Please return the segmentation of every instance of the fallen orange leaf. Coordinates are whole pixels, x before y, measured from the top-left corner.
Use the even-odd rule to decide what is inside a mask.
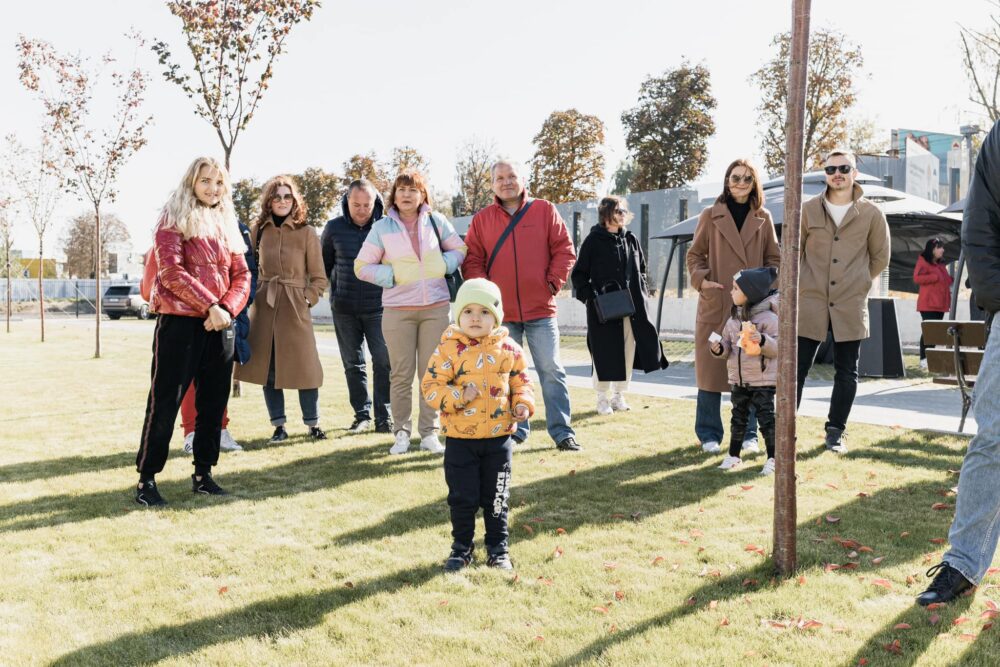
[[[840,565],[841,569],[854,570],[858,569],[859,565],[855,562],[851,562]]]
[[[617,632],[618,629],[616,624],[614,624],[610,626],[609,630],[609,634],[613,634]]]
[[[933,626],[934,625],[938,624],[941,619],[940,615],[936,614],[932,614],[929,618],[929,624]]]
[[[729,621],[727,617],[723,617],[718,625],[723,626],[727,626],[729,625]]]
[[[858,551],[864,553],[873,553],[873,549],[871,547],[865,546],[860,546],[859,548],[858,546]]]
[[[998,608],[997,604],[991,600],[987,599],[985,602],[985,605],[988,609],[993,610],[997,610]]]
[[[833,524],[838,523],[840,522],[841,518],[837,516],[828,514],[825,518],[827,523]]]
[[[619,601],[624,600],[625,596],[624,592],[619,590],[618,590],[614,592],[615,599]]]
[[[349,582],[345,582],[345,586],[348,588],[354,588],[354,586],[353,582],[347,581]]]
[[[905,531],[900,533],[900,538],[904,538],[909,536],[910,534],[910,532],[909,531]]]
[[[439,600],[438,606],[442,606],[440,607],[446,606],[449,604],[448,600],[441,600],[440,602]]]
[[[821,622],[814,620],[806,620],[808,621],[798,623],[798,627],[803,630],[807,630],[822,627],[823,624]]]
[[[709,603],[709,609],[712,610],[718,607],[718,600],[711,600]]]
[[[741,485],[740,488],[745,491],[751,490],[753,487],[754,489],[753,485]]]
[[[1000,616],[1000,611],[993,609],[988,609],[980,614],[980,619],[994,619]]]
[[[804,585],[806,582],[806,578],[803,574],[803,576],[799,576],[797,580],[798,585]]]
[[[612,570],[618,567],[618,564],[615,562],[609,562],[607,561],[603,563],[603,567],[607,570]]]
[[[554,582],[550,579],[541,576],[536,580],[543,584],[547,586],[552,586]]]
[[[912,585],[916,583],[916,581],[915,577],[911,575],[907,575],[906,579],[906,583],[908,586]]]
[[[533,535],[535,531],[534,530],[530,525],[525,524],[521,526],[524,530],[526,532],[530,535]]]
[[[840,489],[839,488],[836,484],[831,483],[827,483],[826,486],[831,489],[836,490]]]
[[[884,645],[885,650],[891,653],[898,655],[902,655],[902,647],[900,642],[897,638],[890,643]]]
[[[653,559],[652,563],[653,567],[658,565],[665,560],[663,556],[658,556]]]
[[[602,614],[606,614],[610,612],[609,611],[607,607],[601,606],[593,606],[592,610]]]
[[[560,527],[556,529],[556,534],[559,535],[563,535],[567,534],[567,531],[563,528]]]
[[[223,586],[218,589],[218,593],[219,595],[223,595],[229,591],[228,586]]]
[[[898,623],[892,628],[895,630],[900,630],[911,629],[912,625],[905,623]]]
[[[970,642],[974,641],[978,636],[974,634],[964,633],[959,635],[959,639],[963,641]]]
[[[946,540],[943,538],[933,538],[929,540],[931,543],[939,545],[945,543]]]
[[[1000,572],[1000,568],[992,567],[987,570],[987,576],[989,576],[997,573]]]
[[[876,565],[881,563],[884,559],[884,557],[875,557],[877,558],[873,558],[871,562]]]
[[[934,503],[931,507],[932,510],[940,510],[951,509],[952,505],[945,503],[937,502],[939,503]]]
[[[953,625],[956,626],[963,624],[969,621],[970,619],[966,617],[962,616],[959,617],[953,620]]]
[[[544,637],[540,635],[535,635],[537,636],[533,637],[533,641],[538,642],[542,642],[544,641]]]
[[[945,606],[945,604],[943,603],[930,603],[925,607],[929,610],[933,610]]]
[[[883,587],[887,589],[892,589],[892,583],[885,579],[873,579],[871,583],[878,586]]]

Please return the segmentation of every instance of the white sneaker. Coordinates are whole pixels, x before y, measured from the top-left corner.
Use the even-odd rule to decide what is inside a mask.
[[[738,457],[730,456],[726,456],[718,468],[724,470],[732,470],[741,466],[743,461]]]
[[[775,466],[775,458],[769,458],[765,463],[762,468],[760,475],[765,476],[773,475]]]
[[[611,396],[610,405],[614,411],[629,411],[630,407],[625,400],[624,396],[620,392],[616,392]]]
[[[422,437],[420,444],[420,448],[434,454],[444,454],[445,448],[440,442],[437,435],[432,433],[432,434]]]
[[[721,452],[721,450],[719,442],[715,441],[706,441],[702,443],[701,447],[704,452],[713,454]]]
[[[919,364],[920,368],[923,370],[927,370],[928,365],[927,364],[927,360],[925,357],[924,359],[920,359]]]
[[[741,450],[743,453],[756,454],[760,453],[760,448],[759,443],[757,437],[752,439],[744,440],[741,446]]]
[[[228,429],[222,429],[220,440],[220,449],[226,451],[242,451],[243,449],[239,443],[233,439]]]
[[[401,430],[396,432],[394,445],[390,448],[389,453],[392,455],[401,455],[407,453],[410,445],[410,434],[405,431]]]
[[[613,413],[613,409],[608,399],[606,392],[597,392],[597,411],[598,415],[609,415]]]
[[[183,451],[189,454],[193,452],[194,431],[185,436],[184,440]]]

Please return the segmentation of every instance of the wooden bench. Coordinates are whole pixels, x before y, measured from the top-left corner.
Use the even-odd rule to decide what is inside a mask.
[[[927,366],[928,372],[935,376],[934,383],[958,386],[961,393],[962,410],[959,432],[963,431],[966,418],[971,405],[971,394],[983,357],[987,333],[985,323],[980,321],[928,320],[922,322],[922,332],[926,350]]]

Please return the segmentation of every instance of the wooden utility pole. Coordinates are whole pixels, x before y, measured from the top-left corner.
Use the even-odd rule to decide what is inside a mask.
[[[773,554],[778,571],[787,577],[796,569],[796,525],[797,521],[795,464],[796,448],[797,342],[799,247],[802,196],[803,140],[809,42],[810,0],[793,0],[791,40],[786,122],[786,165],[784,177],[784,219],[782,227],[781,262],[779,285],[781,316],[779,327],[779,360],[776,414],[776,458],[774,508],[774,535]]]

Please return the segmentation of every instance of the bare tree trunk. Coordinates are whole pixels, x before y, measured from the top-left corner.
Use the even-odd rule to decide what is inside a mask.
[[[797,516],[795,478],[796,434],[798,277],[799,239],[801,212],[804,126],[810,15],[810,0],[792,0],[792,30],[786,120],[786,165],[784,179],[785,216],[782,230],[781,261],[779,284],[782,317],[779,327],[779,364],[777,390],[776,466],[774,504],[774,537],[773,552],[777,569],[785,576],[793,573],[797,565],[796,542],[796,526]]]
[[[96,308],[95,351],[94,358],[100,358],[101,354],[101,327],[102,305],[101,282],[102,255],[100,207],[95,202],[95,246],[96,250],[95,271],[95,278],[96,296],[95,300]]]
[[[39,255],[38,278],[38,285],[40,308],[40,338],[41,342],[45,342],[45,329],[44,306],[44,292],[43,281],[44,267],[43,244],[43,234],[39,234]]]
[[[10,327],[12,299],[11,273],[10,254],[10,245],[7,245],[5,250],[6,264],[6,293],[6,332],[10,334]]]

